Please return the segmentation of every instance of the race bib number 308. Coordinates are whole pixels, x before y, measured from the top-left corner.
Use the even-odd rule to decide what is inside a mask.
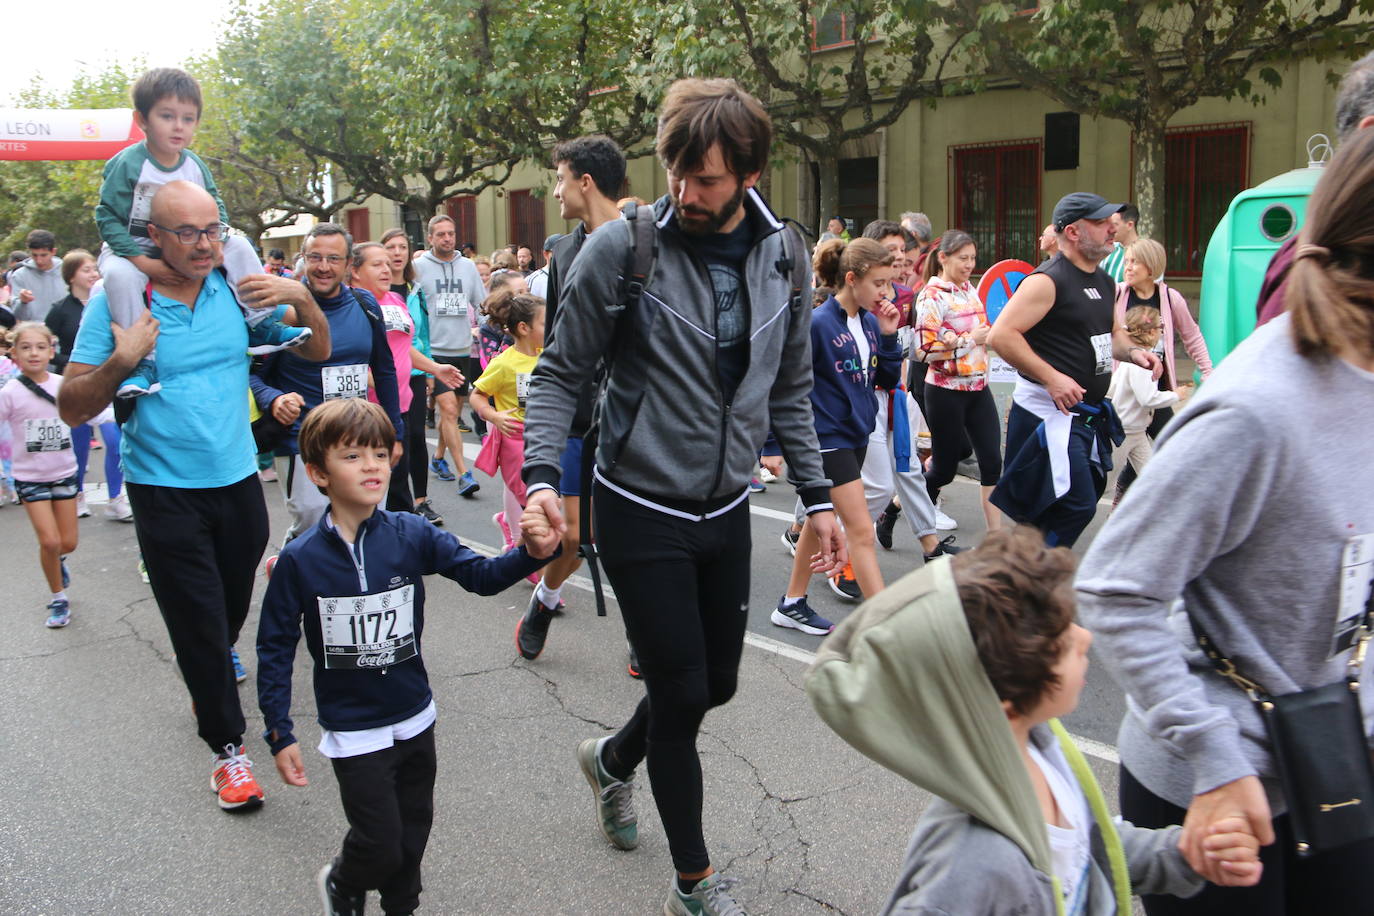
[[[42,418],[40,419],[25,419],[24,424],[25,450],[29,453],[64,451],[71,448],[70,428],[58,418]]]
[[[384,592],[364,596],[319,598],[318,603],[323,643],[325,665],[326,669],[352,669],[385,668],[408,660],[416,656],[413,609],[414,585],[406,585]]]

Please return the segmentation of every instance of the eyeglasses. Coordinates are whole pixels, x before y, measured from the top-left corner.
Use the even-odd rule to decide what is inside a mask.
[[[153,223],[160,230],[174,235],[184,245],[195,245],[202,234],[211,242],[220,242],[227,236],[229,225],[218,223],[199,229],[189,226],[173,228]]]
[[[322,262],[327,264],[332,267],[336,267],[341,265],[348,259],[344,256],[338,255],[323,255],[316,253],[304,254],[304,261],[309,264],[313,265],[317,265]]]

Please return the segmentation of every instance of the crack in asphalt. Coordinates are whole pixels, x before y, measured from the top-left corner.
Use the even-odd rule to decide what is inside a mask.
[[[116,623],[122,624],[130,631],[123,635],[111,635],[83,642],[78,642],[47,651],[12,655],[0,655],[0,662],[18,661],[51,658],[70,652],[95,646],[100,646],[131,639],[150,648],[160,660],[169,660],[151,642],[140,635],[136,627],[128,619],[139,604],[153,600],[152,596],[144,596],[124,605],[112,619]]]
[[[583,715],[573,710],[561,694],[559,684],[528,665],[519,663],[520,659],[511,663],[515,669],[526,672],[543,684],[546,692],[558,705],[562,712],[574,719],[583,723],[596,726],[606,731],[617,731],[621,726],[610,724],[594,718]]]

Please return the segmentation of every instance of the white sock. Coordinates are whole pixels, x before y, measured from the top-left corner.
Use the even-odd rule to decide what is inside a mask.
[[[56,592],[52,593],[52,601],[67,601],[68,599],[64,589]]]
[[[804,601],[806,596],[805,595],[798,597],[788,596],[784,596],[782,603],[782,607],[792,607]]]
[[[546,578],[541,577],[540,581],[536,588],[535,594],[540,603],[549,608],[556,608],[561,598],[561,585],[555,589],[551,588],[547,585]]]

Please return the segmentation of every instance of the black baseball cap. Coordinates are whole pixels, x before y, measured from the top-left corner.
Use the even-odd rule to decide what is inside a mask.
[[[552,251],[554,247],[564,236],[565,234],[555,233],[548,236],[543,243],[543,251]]]
[[[1053,224],[1057,231],[1062,231],[1068,225],[1081,219],[1099,220],[1107,218],[1123,209],[1125,204],[1110,203],[1099,195],[1087,192],[1073,192],[1062,198],[1056,205],[1053,212]]]

